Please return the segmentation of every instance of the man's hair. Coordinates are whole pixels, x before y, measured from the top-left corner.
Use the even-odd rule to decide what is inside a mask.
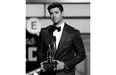
[[[63,6],[62,7],[61,3],[57,2],[53,2],[53,3],[49,5],[47,9],[48,9],[49,12],[50,10],[51,9],[57,7],[58,7],[61,12],[64,11]]]

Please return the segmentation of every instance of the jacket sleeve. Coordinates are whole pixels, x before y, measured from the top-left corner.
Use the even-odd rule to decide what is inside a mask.
[[[66,62],[64,62],[66,66],[67,69],[71,69],[75,67],[76,65],[77,64],[84,60],[86,56],[84,47],[82,39],[80,35],[80,31],[78,30],[77,29],[73,40],[73,47],[75,54],[74,58]]]
[[[44,56],[43,49],[44,51],[43,42],[43,35],[41,30],[38,40],[39,40],[37,48],[37,55],[36,53],[37,57],[37,60],[39,64],[44,60]]]

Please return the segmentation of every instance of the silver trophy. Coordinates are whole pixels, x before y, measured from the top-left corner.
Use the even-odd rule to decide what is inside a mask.
[[[45,62],[43,62],[43,66],[45,70],[51,70],[49,69],[53,70],[55,67],[56,69],[57,63],[56,59],[55,61],[54,58],[54,51],[52,50],[50,45],[49,44],[49,48],[47,52],[47,61]],[[41,68],[38,68],[26,74],[27,75],[33,75],[40,74]]]
[[[51,48],[49,44],[49,48],[47,52],[47,62],[43,62],[43,65],[45,66],[43,66],[45,70],[49,69],[53,69],[56,68],[57,62],[58,61],[54,60],[54,52]]]

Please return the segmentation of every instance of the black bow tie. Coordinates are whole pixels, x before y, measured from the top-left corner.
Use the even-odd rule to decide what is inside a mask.
[[[53,30],[55,31],[56,29],[58,32],[61,31],[61,27],[57,27],[55,25]]]

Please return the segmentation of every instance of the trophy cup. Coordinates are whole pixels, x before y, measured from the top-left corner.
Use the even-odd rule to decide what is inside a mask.
[[[47,52],[47,62],[43,62],[44,68],[45,70],[52,69],[56,68],[57,64],[57,62],[58,61],[54,60],[54,53],[49,44],[49,48]]]
[[[47,52],[47,61],[45,62],[43,62],[43,66],[45,70],[54,70],[52,69],[56,68],[57,64],[57,62],[58,61],[54,60],[54,52],[51,48],[49,44],[49,48]],[[38,68],[26,74],[27,75],[34,75],[36,73],[40,73],[41,69],[42,68]]]

